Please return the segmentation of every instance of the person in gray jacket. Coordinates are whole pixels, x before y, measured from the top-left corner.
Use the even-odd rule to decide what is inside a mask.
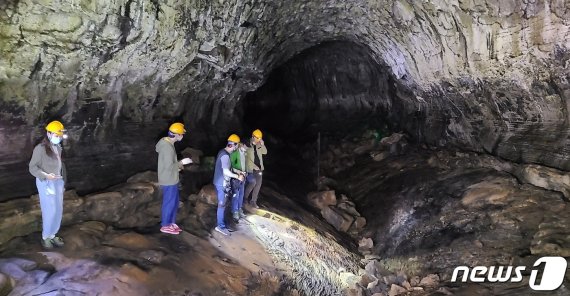
[[[62,160],[62,148],[60,144],[63,139],[66,138],[64,126],[60,121],[52,121],[46,127],[46,134],[41,143],[35,146],[29,165],[29,171],[36,179],[36,184],[38,191],[42,216],[42,239],[41,243],[44,248],[49,249],[56,247],[62,247],[64,243],[61,237],[56,236],[60,228],[63,214],[63,201],[64,185],[66,181],[66,172],[64,164]]]
[[[181,140],[186,132],[182,123],[173,123],[169,128],[168,137],[161,138],[156,145],[156,151],[158,154],[158,166],[157,171],[159,184],[163,193],[162,209],[161,216],[161,226],[160,231],[164,233],[173,234],[179,234],[182,230],[176,223],[176,215],[179,203],[179,193],[178,189],[179,177],[179,172],[183,166],[192,162],[190,158],[185,158],[179,161],[175,150],[174,143]]]
[[[248,174],[247,177],[247,184],[244,197],[246,201],[252,193],[250,204],[253,208],[260,208],[257,204],[258,196],[262,182],[262,176],[264,168],[263,161],[263,156],[267,154],[267,149],[262,138],[262,132],[258,129],[253,131],[250,145],[246,151],[246,170]]]

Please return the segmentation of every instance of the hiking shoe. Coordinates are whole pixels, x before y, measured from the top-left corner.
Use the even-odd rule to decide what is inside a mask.
[[[55,237],[51,239],[52,245],[56,247],[62,247],[64,246],[64,242],[62,238],[55,236]]]
[[[179,235],[179,231],[178,231],[171,225],[167,225],[169,226],[164,226],[160,228],[160,231],[164,233],[173,234],[177,235],[178,233]]]
[[[42,247],[46,249],[53,249],[54,247],[54,243],[53,245],[52,239],[48,239],[50,238],[46,239],[43,239],[41,242]]]
[[[230,236],[231,235],[229,231],[225,228],[222,228],[218,226],[214,228],[216,229],[215,230],[220,233],[226,236]]]
[[[240,217],[239,212],[234,212],[232,216],[235,223],[239,223],[239,221]]]
[[[182,230],[177,224],[174,223],[169,226],[172,226],[172,228],[179,232],[183,231]]]

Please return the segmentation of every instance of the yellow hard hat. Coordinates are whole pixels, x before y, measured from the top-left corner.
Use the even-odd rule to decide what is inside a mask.
[[[230,142],[236,143],[240,143],[240,138],[239,136],[235,134],[231,134],[228,138],[227,140]]]
[[[46,127],[46,131],[54,133],[60,136],[61,136],[64,134],[65,130],[63,124],[59,121],[56,120],[49,123]]]
[[[257,129],[253,131],[252,136],[256,137],[256,138],[260,139],[262,138],[262,134],[261,130]]]
[[[173,133],[180,134],[182,134],[181,135],[186,133],[186,131],[183,124],[176,122],[178,123],[174,123],[169,127],[169,131]]]

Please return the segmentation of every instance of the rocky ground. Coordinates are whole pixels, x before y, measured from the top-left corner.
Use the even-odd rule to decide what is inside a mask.
[[[330,177],[322,178],[320,186],[352,200],[359,215],[345,215],[345,223],[354,228],[356,216],[366,217],[367,224],[359,233],[364,250],[367,275],[374,276],[369,280],[382,279],[382,274],[375,266],[379,264],[393,272],[406,274],[395,283],[409,292],[418,281],[409,278],[417,274],[433,273],[432,280],[444,286],[440,292],[461,295],[534,295],[528,284],[528,278],[533,263],[542,256],[560,256],[568,258],[570,254],[568,198],[569,175],[563,171],[537,165],[523,165],[475,153],[415,146],[408,144],[406,135],[396,134],[376,142],[370,133],[355,141],[344,141],[328,147],[321,160],[328,164],[322,168]],[[475,266],[527,266],[523,281],[519,283],[479,284],[449,283],[454,269],[458,265]],[[570,278],[568,272],[562,287],[549,295],[567,295]]]
[[[269,174],[264,183],[260,199],[261,209],[252,210],[248,218],[235,225],[236,230],[229,238],[213,232],[216,202],[213,186],[196,187],[185,184],[182,191],[194,192],[182,198],[178,217],[184,232],[176,237],[158,232],[160,197],[153,172],[142,173],[107,191],[80,197],[72,191],[66,192],[64,224],[61,234],[66,240],[65,248],[46,251],[39,247],[40,212],[36,197],[0,203],[0,212],[4,218],[0,224],[0,295],[260,295],[534,295],[528,284],[532,264],[542,256],[570,257],[568,198],[568,176],[565,172],[536,165],[523,165],[473,153],[436,149],[409,144],[405,134],[394,134],[379,141],[371,132],[357,139],[347,140],[325,147],[322,156],[322,174],[316,187],[290,185],[308,176],[302,174],[281,176]],[[528,266],[521,283],[451,283],[453,269],[460,265]],[[568,295],[568,273],[562,287],[549,295]],[[186,173],[203,174],[196,166]]]

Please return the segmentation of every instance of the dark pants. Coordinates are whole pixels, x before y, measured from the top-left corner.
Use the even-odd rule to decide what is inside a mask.
[[[252,203],[256,204],[257,202],[258,196],[262,182],[262,172],[260,171],[253,171],[253,173],[249,174],[247,177],[247,183],[245,193],[245,197],[246,201],[248,199],[250,194],[252,194],[251,200],[251,204]]]

